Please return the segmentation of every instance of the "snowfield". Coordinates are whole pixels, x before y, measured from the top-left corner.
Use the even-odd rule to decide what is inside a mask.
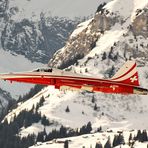
[[[45,101],[43,106],[39,108],[38,112],[41,112],[41,114],[46,116],[50,121],[54,121],[61,125],[61,124],[67,127],[76,128],[81,127],[85,124],[91,121],[93,128],[97,130],[98,126],[102,126],[104,130],[108,129],[119,130],[117,129],[124,130],[139,129],[148,128],[147,122],[148,122],[146,117],[148,113],[148,105],[147,96],[141,98],[135,95],[129,96],[116,95],[96,93],[79,92],[65,91],[65,92],[57,90],[50,86],[43,90],[35,96],[27,101],[21,104],[15,109],[10,112],[5,118],[7,118],[8,122],[13,121],[13,117],[18,115],[22,110],[31,110],[33,105],[36,106],[37,103],[43,95],[45,97]],[[27,129],[22,129],[20,133],[23,137],[24,136],[30,133],[36,133],[43,131],[43,126],[39,123],[33,125]],[[69,113],[65,112],[66,106],[69,106],[70,111]],[[97,111],[94,110],[95,103],[99,106]],[[93,96],[95,98],[96,102],[92,104],[92,100]],[[49,133],[53,127],[46,128]],[[33,130],[36,129],[38,130]]]
[[[137,10],[139,9],[143,9],[144,7],[148,6],[148,2],[145,0],[140,0],[142,1],[136,0],[130,0],[132,1],[126,0],[114,0],[112,1],[105,6],[104,8],[115,14],[117,14],[119,16],[124,18],[125,19],[130,19],[132,23],[134,19],[135,19]]]

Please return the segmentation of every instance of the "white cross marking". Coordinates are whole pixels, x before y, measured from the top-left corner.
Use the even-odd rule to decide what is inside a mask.
[[[114,89],[112,90],[115,91],[115,89],[119,86],[115,85],[111,85],[110,88]]]
[[[133,82],[138,80],[137,77],[138,76],[133,76],[135,77],[130,78],[131,82],[133,83]]]

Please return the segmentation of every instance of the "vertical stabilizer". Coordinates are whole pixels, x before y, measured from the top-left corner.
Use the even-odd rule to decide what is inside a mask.
[[[122,66],[124,67],[121,67],[117,73],[111,78],[111,80],[121,83],[132,85],[137,86],[139,86],[139,79],[137,70],[137,66],[135,61],[128,61]]]

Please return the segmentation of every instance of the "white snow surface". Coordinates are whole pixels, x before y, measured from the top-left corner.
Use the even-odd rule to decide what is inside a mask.
[[[29,18],[32,16],[31,20],[32,19],[35,19],[33,20],[39,19],[40,15],[41,12],[45,13],[48,16],[52,16],[67,17],[71,18],[89,16],[95,13],[95,12],[100,4],[105,2],[112,1],[110,0],[88,0],[74,0],[76,1],[70,0],[37,0],[39,1],[33,0],[11,0],[9,5],[10,9],[12,7],[18,7],[19,11],[19,12],[12,17],[12,19],[19,20],[25,18]]]
[[[115,26],[113,26],[110,30],[105,32],[104,35],[101,36],[96,43],[96,47],[85,57],[92,57],[96,54],[100,54],[104,52],[105,51],[109,51],[111,46],[113,46],[114,43],[117,42],[122,39],[122,35],[127,32],[127,30],[119,25],[120,24],[115,24]]]
[[[23,56],[21,55],[17,55],[13,53],[7,52],[9,51],[5,51],[2,49],[0,49],[0,73],[18,72],[28,71],[34,69],[38,67],[42,67],[43,65],[43,64],[35,62],[32,63],[32,62],[27,59]],[[31,84],[17,83],[14,82],[12,83],[4,81],[0,81],[0,84],[2,89],[7,91],[10,92],[10,93],[12,97],[17,99],[20,95],[26,94],[34,85]]]
[[[130,19],[131,21],[132,22],[135,17],[136,13],[136,12],[138,9],[142,9],[146,6],[148,6],[148,1],[146,0],[114,0],[110,2],[104,7],[111,12],[112,12],[118,15],[119,16],[123,17],[125,19]]]

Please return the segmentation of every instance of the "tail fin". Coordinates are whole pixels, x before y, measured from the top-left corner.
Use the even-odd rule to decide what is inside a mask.
[[[122,66],[124,67],[121,67],[117,73],[111,78],[111,80],[121,83],[132,85],[137,86],[139,86],[139,79],[137,69],[136,62],[134,61],[128,61]]]

